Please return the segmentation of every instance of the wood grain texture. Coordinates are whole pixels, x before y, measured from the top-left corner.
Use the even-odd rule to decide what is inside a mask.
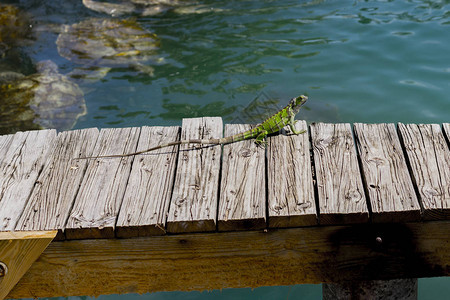
[[[193,149],[193,145],[181,145],[177,164],[177,168],[167,223],[167,231],[172,233],[206,231],[212,231],[216,229],[216,221],[218,194],[220,165],[221,145],[209,146],[204,145],[198,146],[198,149]],[[221,118],[196,118],[192,119],[183,119],[181,138],[182,140],[220,138],[223,133],[223,126]]]
[[[403,222],[420,220],[420,208],[406,164],[405,159],[398,135],[394,124],[368,124],[356,123],[354,126],[358,150],[361,160],[364,178],[370,201],[373,221],[378,222]]]
[[[7,273],[0,278],[0,299],[4,299],[16,284],[45,249],[56,235],[57,231],[46,231],[44,232],[28,232],[24,233],[10,232],[0,232],[0,261],[7,266]]]
[[[316,123],[311,125],[311,136],[313,148],[315,171],[317,183],[318,197],[320,216],[320,224],[360,223],[369,221],[368,209],[359,169],[354,142],[352,135],[350,124],[334,124]]]
[[[136,156],[134,160],[130,176],[116,226],[116,236],[123,238],[128,237],[155,235],[165,233],[165,227],[168,210],[174,179],[178,146],[172,146],[141,155]],[[158,145],[178,140],[180,127],[142,127],[137,151],[144,150]]]
[[[448,145],[450,149],[450,123],[443,123],[442,127],[443,127],[444,134]]]
[[[14,138],[14,134],[11,134],[7,135],[0,135],[0,162],[4,162],[2,158],[5,157],[5,156],[9,149],[13,138]]]
[[[310,158],[310,145],[308,133],[297,135],[290,134],[283,130],[280,134],[269,138],[269,143],[267,149],[268,191],[268,219],[269,227],[291,227],[317,225],[317,212],[314,194],[311,159]],[[298,121],[296,124],[296,130],[308,130],[307,125],[305,121]]]
[[[57,239],[63,239],[64,235],[62,231],[67,220],[89,160],[74,160],[75,157],[91,156],[99,133],[96,128],[82,130],[68,131],[59,133],[56,139],[54,147],[44,168],[37,180],[33,191],[21,217],[16,226],[15,230],[58,230]]]
[[[65,228],[65,234],[67,239],[99,238],[110,238],[114,237],[114,230],[117,216],[122,202],[134,157],[124,157],[120,158],[107,158],[89,159],[89,163]],[[109,155],[130,153],[135,152],[140,131],[140,128],[133,127],[134,128],[108,129],[102,129],[97,140],[93,153],[93,155]]]
[[[129,239],[86,240],[53,242],[22,278],[7,297],[22,298],[79,295],[95,296],[109,294],[236,288],[328,282],[443,276],[450,276],[450,243],[448,243],[449,221],[421,222],[406,224],[359,224],[352,226],[318,226],[260,231],[242,231],[158,236]]]
[[[427,220],[438,219],[449,219],[450,215],[450,151],[439,124],[403,124],[399,123],[398,127],[408,158],[413,177],[423,208],[423,218]]]
[[[218,231],[262,229],[266,227],[266,210],[265,157],[265,149],[256,145],[253,139],[223,145],[222,174],[218,215]],[[253,127],[249,125],[228,124],[225,128],[225,136],[229,136],[243,132]]]
[[[14,229],[30,195],[37,179],[52,147],[56,136],[56,130],[43,130],[39,131],[18,132],[14,136],[3,139],[0,158],[0,231],[9,231]]]
[[[447,138],[447,141],[450,141],[450,123],[444,123],[443,126],[444,132]]]

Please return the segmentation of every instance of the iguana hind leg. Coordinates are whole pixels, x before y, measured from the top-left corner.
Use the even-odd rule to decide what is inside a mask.
[[[255,142],[258,146],[262,146],[263,147],[267,146],[267,140],[266,142],[265,138],[268,134],[268,131],[264,130],[259,133],[259,134],[256,138]]]

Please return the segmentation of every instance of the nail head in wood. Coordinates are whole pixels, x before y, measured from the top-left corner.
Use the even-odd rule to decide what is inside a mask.
[[[7,274],[8,270],[7,265],[4,263],[0,261],[0,278],[4,277]]]
[[[382,244],[383,242],[382,238],[380,237],[376,237],[376,240],[377,244]]]

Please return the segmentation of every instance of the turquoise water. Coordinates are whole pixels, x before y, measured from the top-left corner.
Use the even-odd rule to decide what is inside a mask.
[[[130,65],[114,66],[106,76],[97,82],[79,83],[84,90],[88,113],[79,119],[74,128],[103,127],[121,127],[151,125],[180,125],[182,117],[221,116],[227,122],[258,122],[260,107],[245,110],[257,99],[270,102],[269,110],[276,106],[282,107],[290,98],[299,94],[307,94],[310,99],[299,118],[310,121],[341,122],[390,122],[441,123],[450,121],[450,1],[236,1],[200,1],[211,11],[200,13],[186,13],[170,11],[164,14],[144,17],[133,16],[142,27],[156,34],[161,42],[157,58],[144,63],[154,68],[154,76],[137,71]],[[36,40],[24,50],[32,63],[49,58],[57,63],[62,73],[72,72],[77,65],[60,56],[56,47],[57,30],[45,30],[50,25],[73,24],[92,17],[110,18],[104,14],[91,11],[82,6],[81,1],[52,1],[25,0],[13,1],[33,15],[38,33]],[[290,287],[264,287],[256,289],[236,289],[198,293],[157,293],[144,295],[104,296],[99,298],[198,299],[318,299],[321,294],[321,285],[299,285]],[[419,280],[419,299],[443,299],[450,291],[449,279]]]
[[[306,111],[299,117],[310,121],[349,122],[449,122],[450,59],[450,4],[446,1],[208,1],[204,2],[214,12],[197,14],[181,14],[172,12],[152,17],[138,17],[138,22],[145,28],[157,34],[162,42],[157,54],[165,60],[161,63],[147,62],[155,68],[154,78],[125,67],[114,68],[100,82],[84,85],[88,114],[78,121],[75,128],[181,124],[182,117],[209,116],[221,116],[228,122],[241,118],[240,112],[262,93],[278,100],[280,108],[294,95],[305,93],[311,97]],[[90,17],[107,17],[82,7],[81,1],[47,1],[47,8],[38,1],[22,1],[40,24],[48,22],[71,24]],[[58,33],[42,32],[29,55],[35,60],[53,58],[64,72],[69,73],[76,65],[59,56],[54,43]]]

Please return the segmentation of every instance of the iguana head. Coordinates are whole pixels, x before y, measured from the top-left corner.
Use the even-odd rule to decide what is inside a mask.
[[[303,95],[300,95],[300,96],[292,98],[289,104],[290,104],[292,109],[295,114],[298,113],[301,107],[308,99],[308,97]]]

